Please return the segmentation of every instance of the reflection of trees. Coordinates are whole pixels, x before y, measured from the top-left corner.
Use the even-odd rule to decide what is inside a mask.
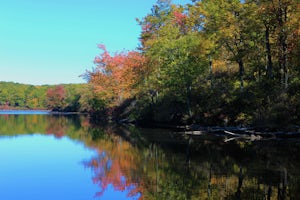
[[[87,144],[98,151],[97,156],[86,162],[85,161],[85,165],[93,170],[94,174],[93,181],[100,186],[100,190],[98,194],[100,197],[109,185],[113,185],[114,189],[127,192],[128,196],[135,197],[141,199],[143,198],[142,194],[144,194],[144,180],[142,175],[144,169],[142,166],[143,162],[142,158],[141,153],[138,148],[134,147],[130,142],[126,141],[126,134],[131,134],[127,132],[122,136],[116,134],[111,127],[105,129],[97,128],[90,128],[89,132],[93,140],[91,141],[89,140]]]
[[[49,134],[53,134],[56,136],[54,137],[60,138],[64,136],[67,128],[69,128],[66,125],[66,118],[56,117],[52,118],[49,118],[46,129],[46,133]]]
[[[180,134],[176,134],[163,130],[137,129],[133,127],[126,128],[114,127],[94,127],[89,123],[89,119],[83,116],[20,115],[0,116],[0,134],[12,135],[35,133],[45,134],[50,133],[58,136],[65,135],[72,139],[82,141],[87,147],[97,149],[98,155],[85,162],[86,166],[92,169],[94,173],[93,180],[100,188],[98,195],[102,194],[108,186],[112,185],[115,189],[126,192],[133,198],[148,199],[258,199],[297,199],[300,195],[300,177],[299,173],[300,165],[300,150],[299,141],[258,141],[254,143],[241,141],[234,141],[227,143],[216,137],[201,136],[190,138]]]
[[[228,144],[223,144],[217,141],[204,142],[198,141],[193,145],[197,150],[190,169],[200,173],[206,171],[209,178],[210,198],[215,199],[287,199],[299,196],[299,190],[295,189],[299,187],[299,168],[300,164],[298,160],[294,160],[293,156],[299,156],[299,147],[295,143],[275,141],[264,141],[255,143],[235,142]],[[209,165],[213,167],[209,171]],[[196,166],[202,165],[200,169]]]
[[[95,128],[92,132],[94,136],[97,135],[101,138],[90,144],[98,151],[98,155],[85,163],[86,166],[92,168],[94,172],[94,176],[93,181],[100,186],[101,190],[97,195],[101,196],[108,186],[111,185],[117,190],[122,191],[127,191],[129,196],[134,197],[139,197],[143,192],[143,182],[140,178],[141,170],[139,165],[141,162],[141,158],[137,149],[132,147],[131,144],[125,141],[120,137],[112,134],[110,130],[106,130],[105,134],[101,136],[101,133],[96,134]]]
[[[86,164],[94,170],[96,182],[105,189],[109,183],[122,190],[131,186],[132,194],[142,193],[141,198],[150,199],[287,199],[299,196],[299,182],[298,169],[300,165],[299,161],[291,159],[291,155],[299,156],[298,149],[288,143],[284,145],[273,142],[249,143],[241,141],[226,143],[219,139],[193,138],[186,138],[180,135],[172,134],[159,130],[151,133],[146,130],[139,130],[131,128],[131,130],[116,129],[107,131],[103,131],[102,138],[92,145],[98,149],[100,157],[94,158]]]
[[[23,134],[34,133],[43,133],[45,129],[46,123],[47,125],[47,116],[45,115],[0,115],[0,132],[4,134],[11,135]]]
[[[86,121],[88,120],[86,117],[78,115],[63,115],[59,116],[51,115],[0,115],[0,133],[7,135],[15,135],[35,133],[44,134],[52,134],[58,137],[65,135],[67,135],[71,138],[76,139],[80,139],[82,135],[87,135],[87,130],[90,125],[87,125]]]

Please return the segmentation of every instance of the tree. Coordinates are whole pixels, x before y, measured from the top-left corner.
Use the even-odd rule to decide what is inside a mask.
[[[297,30],[299,30],[299,23],[295,21],[299,18],[299,3],[295,0],[288,1],[286,0],[274,0],[270,1],[264,0],[254,0],[248,2],[254,2],[257,6],[258,13],[258,17],[262,23],[264,28],[265,38],[265,48],[267,60],[266,65],[268,78],[273,78],[274,74],[277,80],[279,80],[285,89],[288,87],[288,80],[291,72],[290,68],[294,65],[293,61],[296,56],[292,55],[297,51],[296,45],[298,40],[299,44],[299,34]]]
[[[137,83],[141,80],[139,75],[142,71],[144,60],[143,56],[139,53],[135,51],[116,53],[114,55],[110,55],[103,44],[98,46],[102,52],[99,56],[95,57],[94,62],[96,66],[93,70],[86,72],[83,76],[87,79],[89,83],[93,85],[94,91],[96,93],[104,100],[108,106],[114,106],[119,105],[126,99],[134,97],[137,91]]]
[[[214,35],[215,40],[218,49],[222,48],[229,52],[229,58],[226,59],[229,61],[233,61],[237,63],[238,67],[240,82],[240,87],[242,91],[244,87],[245,65],[245,61],[247,58],[247,56],[253,49],[255,38],[258,35],[255,31],[256,21],[255,17],[256,13],[254,5],[250,3],[243,3],[238,0],[231,1],[225,0],[206,0],[199,3],[202,8],[203,16],[205,20],[204,29],[206,33],[210,35]]]
[[[196,121],[208,123],[230,123],[234,124],[255,122],[255,118],[260,119],[261,113],[267,116],[278,116],[280,109],[297,113],[300,107],[299,99],[300,75],[299,65],[300,39],[299,18],[300,8],[298,0],[194,0],[189,5],[172,5],[170,0],[159,0],[152,8],[151,13],[138,21],[141,26],[140,42],[139,51],[110,54],[103,45],[99,46],[101,53],[95,59],[96,67],[84,75],[93,88],[94,94],[91,98],[101,99],[102,104],[109,108],[125,108],[135,100],[134,111],[129,115],[145,121],[178,122]],[[265,114],[266,109],[270,115]]]
[[[142,48],[148,61],[148,65],[151,66],[151,70],[147,78],[148,89],[151,91],[161,92],[165,94],[172,94],[177,100],[185,102],[187,106],[187,111],[191,116],[191,94],[197,80],[205,70],[205,66],[207,66],[206,51],[206,43],[201,35],[194,28],[194,24],[191,24],[184,8],[180,6],[178,8],[174,5],[159,1],[158,5],[155,5],[152,10],[152,13],[140,21],[143,31],[141,35],[142,44]]]
[[[58,85],[53,88],[49,88],[47,91],[46,96],[46,100],[48,109],[50,109],[60,111],[64,108],[65,105],[66,93],[65,89],[63,85]]]

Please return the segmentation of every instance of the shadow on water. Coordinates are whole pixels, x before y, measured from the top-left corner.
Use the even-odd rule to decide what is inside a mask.
[[[300,140],[243,141],[236,140],[225,143],[222,138],[216,136],[204,135],[193,137],[158,129],[139,129],[131,126],[127,127],[114,125],[106,126],[96,126],[91,124],[88,117],[84,116],[17,115],[0,115],[0,132],[12,136],[31,133],[52,134],[59,138],[65,136],[83,143],[88,147],[97,150],[97,155],[85,161],[83,165],[93,171],[93,182],[99,186],[98,198],[111,185],[118,191],[128,191],[128,198],[151,199],[281,199],[297,199],[300,195],[300,147]]]
[[[135,185],[137,191],[141,193],[145,199],[281,199],[297,199],[300,195],[300,165],[299,156],[300,140],[294,140],[244,141],[233,141],[225,143],[222,138],[211,136],[204,136],[190,137],[180,134],[173,133],[170,131],[155,129],[138,129],[134,127],[122,127],[117,126],[109,128],[110,138],[114,137],[117,141],[114,145],[115,149],[120,148],[125,143],[130,144],[130,148],[125,150],[120,150],[120,154],[115,153],[119,160],[125,159],[131,163],[120,168],[128,179]],[[131,149],[129,159],[125,154]]]

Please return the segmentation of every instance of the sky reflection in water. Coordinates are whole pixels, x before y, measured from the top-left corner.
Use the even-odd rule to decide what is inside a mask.
[[[71,200],[94,199],[127,199],[127,193],[115,191],[113,187],[109,185],[101,197],[94,197],[99,190],[98,184],[93,184],[92,180],[93,172],[88,168],[84,167],[83,162],[98,154],[93,150],[85,148],[81,143],[73,141],[66,137],[58,139],[52,136],[48,136],[36,134],[34,135],[26,135],[14,137],[0,137],[0,199],[10,200],[21,199],[39,200],[41,199],[46,200],[73,199]]]

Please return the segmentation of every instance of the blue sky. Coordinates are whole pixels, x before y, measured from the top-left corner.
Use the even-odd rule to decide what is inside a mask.
[[[85,81],[78,76],[86,71],[84,70],[93,68],[93,59],[99,52],[97,48],[97,44],[104,43],[110,52],[135,49],[138,45],[138,39],[140,32],[140,28],[135,19],[144,17],[150,12],[152,5],[156,3],[156,0],[121,0],[117,1],[105,0],[0,0],[0,81],[10,81],[35,85],[69,83],[82,83]],[[189,3],[189,0],[174,0],[173,2],[182,4]]]

